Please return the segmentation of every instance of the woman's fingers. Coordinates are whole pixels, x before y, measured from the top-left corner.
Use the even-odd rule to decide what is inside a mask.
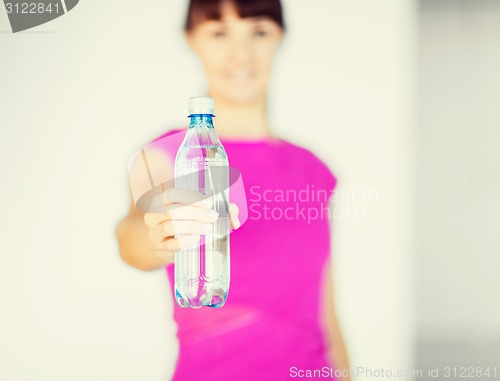
[[[166,237],[183,234],[198,234],[196,235],[207,234],[213,231],[214,225],[213,221],[212,223],[206,222],[206,223],[195,221],[173,220],[169,220],[164,222],[160,225],[161,233]]]
[[[179,251],[196,244],[200,241],[200,236],[213,232],[214,224],[217,220],[219,215],[216,211],[212,209],[213,202],[212,198],[206,196],[201,193],[178,188],[169,188],[164,194],[162,202],[162,206],[158,208],[156,212],[145,213],[144,220],[149,229],[149,235],[152,242],[158,250],[165,250],[172,253]],[[238,218],[239,210],[236,204],[229,202],[229,212],[230,224],[232,229],[238,229],[241,224]]]
[[[177,238],[168,238],[161,242],[156,245],[158,250],[165,250],[169,252],[174,253],[186,249],[199,243],[201,238],[200,235],[184,235]]]
[[[241,225],[241,224],[238,218],[239,210],[238,206],[237,205],[233,203],[229,203],[229,212],[231,227],[234,229],[238,229]]]
[[[218,214],[214,209],[190,205],[174,204],[170,204],[162,208],[164,210],[153,213],[146,213],[144,216],[144,221],[148,227],[153,227],[169,220],[192,220],[202,222],[214,222],[218,219]]]
[[[207,208],[212,208],[213,202],[211,198],[199,192],[189,190],[181,188],[172,187],[167,189],[164,193],[164,197],[163,201],[167,204],[177,204],[192,205],[199,206]]]

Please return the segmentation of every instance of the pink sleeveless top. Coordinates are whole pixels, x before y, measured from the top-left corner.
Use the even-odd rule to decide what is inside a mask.
[[[323,272],[325,264],[330,255],[329,199],[336,184],[336,178],[325,164],[308,150],[283,140],[266,138],[258,140],[238,140],[220,139],[228,155],[230,166],[238,169],[242,175],[247,205],[238,205],[248,213],[246,220],[239,229],[232,232],[230,238],[231,272],[229,295],[223,308],[186,309],[178,307],[174,301],[174,318],[177,324],[177,335],[179,342],[179,355],[173,380],[235,381],[250,380],[272,381],[296,379],[300,371],[336,368],[327,360],[326,339],[320,325],[320,304],[323,292]],[[165,270],[174,290],[174,265],[168,265]],[[168,132],[157,139],[161,146],[161,137],[184,130],[176,129]],[[316,379],[333,379],[323,375]]]

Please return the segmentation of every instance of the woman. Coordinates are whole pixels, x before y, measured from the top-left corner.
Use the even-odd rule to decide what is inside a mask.
[[[284,36],[284,25],[280,0],[191,0],[185,27],[185,34],[189,45],[202,61],[209,83],[208,95],[215,99],[217,117],[214,123],[217,133],[227,152],[231,165],[241,170],[247,195],[249,215],[246,223],[239,230],[238,207],[231,205],[231,225],[234,230],[231,237],[231,287],[226,305],[220,309],[203,308],[199,310],[183,309],[175,306],[174,315],[178,328],[179,356],[173,380],[190,380],[198,377],[204,380],[281,380],[299,377],[334,378],[331,370],[348,370],[347,356],[334,310],[330,261],[330,230],[328,218],[311,219],[308,212],[328,210],[328,199],[337,181],[326,165],[308,150],[273,136],[267,120],[266,99],[273,58]],[[207,206],[200,202],[202,195],[173,188],[167,191],[166,213],[141,213],[132,201],[129,215],[116,227],[121,256],[129,265],[145,270],[166,267],[172,285],[174,253],[198,241],[204,222],[210,222]],[[175,203],[188,205],[181,216]],[[306,191],[307,197],[296,197],[302,191]],[[185,236],[174,239],[174,231]],[[345,372],[339,379],[349,380]]]

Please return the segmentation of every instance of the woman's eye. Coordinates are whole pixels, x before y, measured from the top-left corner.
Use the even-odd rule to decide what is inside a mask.
[[[267,34],[268,33],[263,30],[257,30],[254,32],[254,36],[255,35],[259,37],[263,37],[267,35]]]

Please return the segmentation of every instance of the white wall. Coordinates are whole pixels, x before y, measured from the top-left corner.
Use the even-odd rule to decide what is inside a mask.
[[[14,35],[0,33],[0,100],[2,209],[0,264],[0,378],[11,380],[162,380],[172,372],[176,353],[168,282],[162,271],[144,274],[120,263],[113,228],[128,206],[126,167],[128,156],[154,136],[185,121],[186,98],[203,90],[200,68],[179,38],[185,2],[152,1],[146,4],[136,2],[84,0],[67,15],[31,31]],[[285,1],[290,35],[277,62],[271,100],[271,113],[277,133],[314,149],[334,170],[345,195],[338,208],[357,208],[364,218],[339,218],[334,224],[334,249],[337,304],[353,367],[410,369],[412,356],[412,213],[413,85],[415,6],[413,0],[343,1],[318,0],[305,2]],[[367,202],[346,199],[353,190],[378,196]],[[8,31],[7,16],[0,10],[0,31]]]
[[[420,196],[418,200],[418,225],[419,235],[418,329],[423,341],[436,343],[446,341],[468,343],[490,341],[500,342],[500,304],[497,299],[500,288],[500,241],[498,237],[500,206],[500,159],[498,152],[500,137],[500,1],[495,0],[470,2],[456,0],[440,1],[424,0],[421,9],[420,57],[421,71],[419,149],[419,172]]]
[[[320,117],[312,123],[321,127],[320,138],[315,145],[330,158],[339,179],[339,208],[346,216],[350,209],[354,217],[344,217],[334,222],[333,233],[335,276],[338,282],[336,295],[347,342],[351,350],[351,368],[364,367],[374,371],[382,369],[395,371],[413,369],[414,313],[414,224],[414,144],[415,110],[414,81],[416,28],[416,4],[412,1],[333,1],[330,9],[322,14],[322,22],[318,23],[324,35],[330,35],[321,46],[329,52],[324,58],[316,45],[315,65],[323,69],[324,91],[320,106],[316,108]],[[300,118],[301,125],[307,125],[311,112]],[[358,379],[375,379],[365,376]]]

